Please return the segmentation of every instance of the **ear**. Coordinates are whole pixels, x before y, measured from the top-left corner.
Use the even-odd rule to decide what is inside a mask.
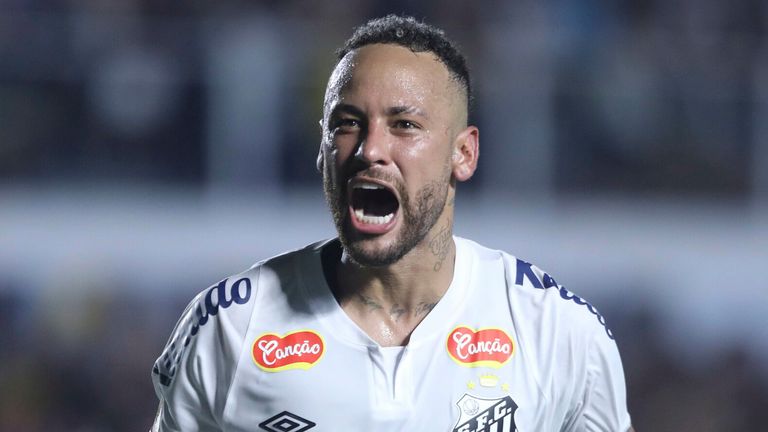
[[[479,129],[474,126],[469,126],[460,132],[454,142],[452,158],[452,167],[453,177],[459,181],[465,181],[471,178],[476,169],[479,155]]]
[[[324,157],[323,152],[324,138],[323,133],[324,135],[324,130],[323,119],[320,119],[318,122],[320,128],[321,136],[321,141],[316,162],[316,167],[319,173],[323,174],[323,167]]]
[[[316,167],[319,173],[323,174],[323,169],[324,157],[322,149],[322,143],[319,151],[316,162]]]

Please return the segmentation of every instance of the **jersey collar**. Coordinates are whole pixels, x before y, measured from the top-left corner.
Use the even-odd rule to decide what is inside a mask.
[[[327,333],[344,343],[361,349],[380,348],[343,310],[336,300],[325,278],[322,266],[322,255],[325,248],[339,247],[338,239],[330,239],[310,246],[310,253],[301,255],[301,259],[296,262],[296,272],[301,287],[309,304],[310,312],[315,314]],[[451,323],[455,322],[462,309],[468,294],[472,271],[475,265],[476,258],[464,239],[454,236],[456,247],[456,255],[453,279],[448,289],[437,304],[415,329],[411,335],[408,346],[415,348],[428,341],[444,335]]]

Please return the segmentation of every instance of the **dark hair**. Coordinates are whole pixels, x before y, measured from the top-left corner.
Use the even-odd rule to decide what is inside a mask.
[[[470,78],[465,58],[456,45],[446,37],[444,31],[428,24],[417,21],[414,17],[390,14],[384,17],[373,19],[355,29],[354,33],[336,53],[339,61],[351,51],[370,44],[395,44],[409,49],[414,52],[432,52],[445,65],[451,76],[466,91],[468,108],[472,99]]]

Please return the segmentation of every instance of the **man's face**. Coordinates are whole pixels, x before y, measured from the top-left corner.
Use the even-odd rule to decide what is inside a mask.
[[[453,141],[466,120],[465,98],[443,64],[431,53],[416,53],[396,45],[374,44],[352,51],[339,63],[329,81],[325,102],[321,153],[325,194],[339,235],[346,251],[358,263],[369,266],[382,266],[396,262],[421,242],[433,228],[445,209],[446,199],[452,187],[452,165]]]

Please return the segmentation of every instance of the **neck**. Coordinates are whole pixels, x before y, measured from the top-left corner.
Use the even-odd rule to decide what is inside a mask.
[[[344,310],[370,337],[383,346],[402,345],[406,344],[411,333],[443,296],[452,281],[456,248],[453,240],[451,217],[440,219],[422,242],[395,263],[381,267],[367,267],[354,262],[345,252],[336,263],[336,286],[334,290],[338,301]]]
[[[392,265],[381,267],[367,267],[359,265],[344,253],[337,269],[338,280],[341,288],[339,299],[341,303],[357,294],[370,295],[384,302],[406,305],[441,298],[452,280],[455,255],[455,245],[449,230],[440,241],[437,255],[429,247],[427,251],[419,251],[415,248],[400,260]]]

